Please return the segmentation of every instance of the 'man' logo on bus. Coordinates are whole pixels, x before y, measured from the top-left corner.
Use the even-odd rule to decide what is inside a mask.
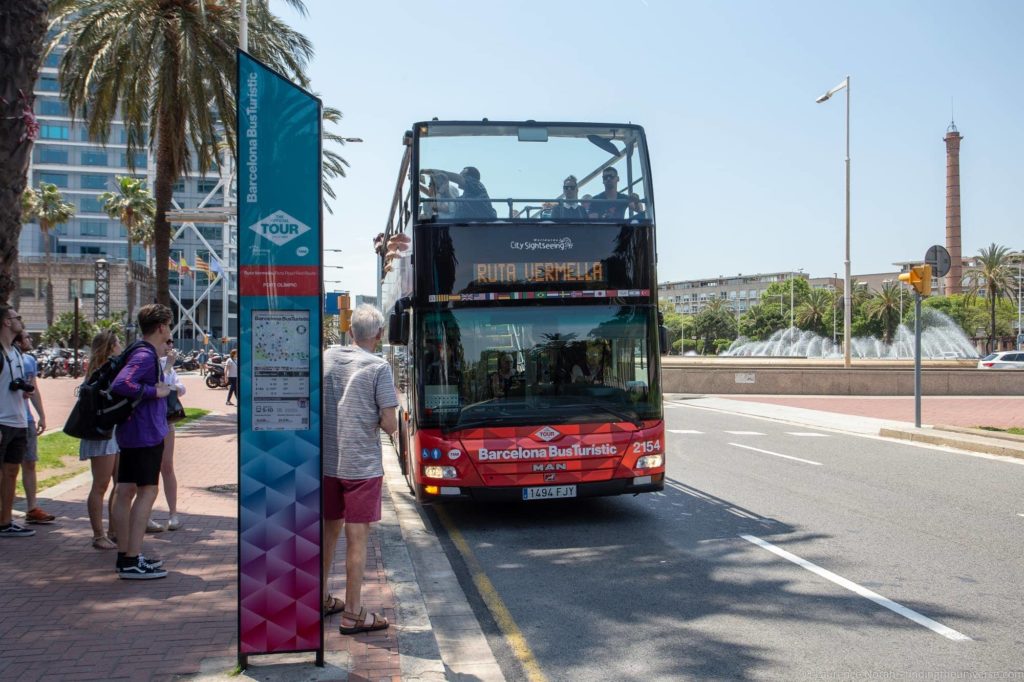
[[[567,471],[567,464],[563,462],[559,462],[557,463],[552,463],[536,464],[532,465],[532,472]]]
[[[312,229],[283,211],[277,211],[249,227],[257,234],[279,246],[283,245]]]

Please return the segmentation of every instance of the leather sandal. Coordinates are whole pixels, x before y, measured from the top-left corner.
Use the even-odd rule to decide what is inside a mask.
[[[332,595],[328,594],[322,605],[322,616],[327,617],[345,611],[345,602],[337,598]]]
[[[98,536],[93,538],[92,544],[93,548],[101,550],[116,550],[117,546],[111,539],[106,536]]]
[[[342,618],[356,622],[356,626],[348,627],[343,624],[339,626],[339,633],[345,635],[352,635],[367,632],[383,630],[389,627],[389,623],[385,617],[375,613],[368,614],[365,607],[363,607],[357,615],[347,611],[342,612]],[[367,616],[373,617],[370,625],[366,624]]]

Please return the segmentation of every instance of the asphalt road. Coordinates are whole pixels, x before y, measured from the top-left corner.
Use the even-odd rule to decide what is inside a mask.
[[[446,547],[508,679],[584,680],[783,679],[1024,679],[1024,465],[689,407],[682,400],[666,408],[669,447],[667,485],[663,494],[589,500],[490,505],[445,505],[428,513]],[[460,555],[445,528],[465,538],[473,558]],[[494,616],[494,602],[504,608],[523,644],[509,637],[508,617]]]

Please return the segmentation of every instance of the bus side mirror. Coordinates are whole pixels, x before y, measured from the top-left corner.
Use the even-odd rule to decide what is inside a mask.
[[[659,341],[662,355],[666,355],[669,354],[669,347],[668,338],[669,340],[668,328],[664,325],[660,325],[658,329],[659,331]]]
[[[409,338],[409,317],[406,313],[411,304],[411,300],[407,297],[403,297],[397,301],[389,317],[388,327],[388,340],[391,345],[407,345]]]

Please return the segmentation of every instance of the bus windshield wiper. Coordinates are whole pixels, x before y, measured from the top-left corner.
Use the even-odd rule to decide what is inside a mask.
[[[461,415],[454,423],[441,426],[441,431],[446,435],[454,431],[485,426],[489,426],[513,423],[513,424],[528,423],[523,421],[524,417],[520,415],[515,416],[498,414],[491,414],[464,420]]]
[[[638,428],[642,426],[642,421],[638,412],[634,409],[625,408],[603,401],[595,400],[590,402],[571,404],[562,404],[556,405],[558,409],[584,408],[589,409],[597,407],[614,416],[620,419],[631,423]]]

